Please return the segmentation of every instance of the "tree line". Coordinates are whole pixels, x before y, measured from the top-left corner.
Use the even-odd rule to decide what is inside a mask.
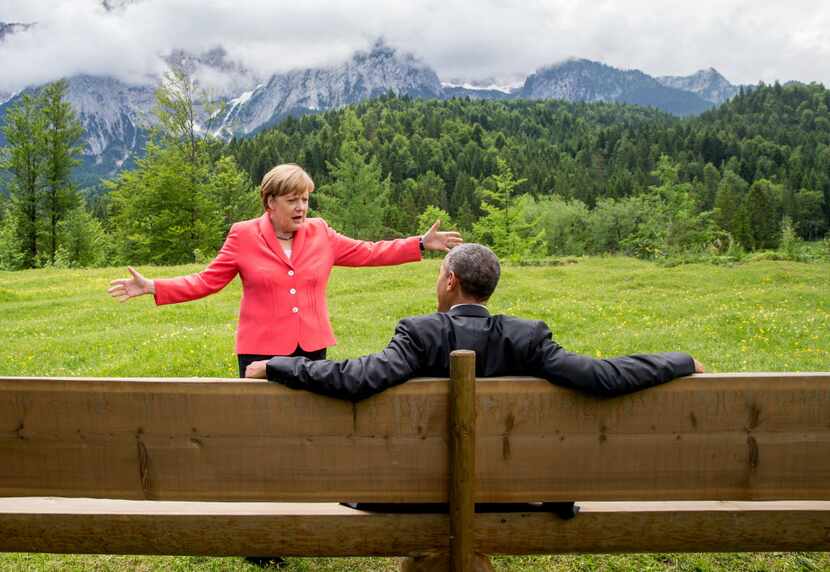
[[[37,93],[26,95],[7,114],[3,129],[7,143],[0,151],[0,167],[4,170],[7,199],[0,192],[0,269],[19,269],[54,265],[71,267],[131,263],[173,264],[206,260],[213,256],[233,222],[260,214],[255,187],[229,154],[221,153],[222,143],[205,136],[195,110],[197,95],[193,80],[180,70],[172,71],[157,92],[153,113],[156,119],[143,155],[135,166],[102,183],[103,192],[88,193],[83,201],[70,176],[71,168],[79,163],[81,127],[69,104],[64,101],[66,82],[50,84]]]
[[[822,239],[830,226],[830,92],[819,85],[759,86],[696,118],[679,119],[655,110],[618,104],[551,101],[420,100],[390,95],[322,114],[288,118],[253,137],[222,143],[204,135],[210,127],[197,125],[194,111],[195,89],[189,77],[174,72],[157,93],[156,118],[144,156],[134,168],[105,183],[107,191],[85,209],[68,175],[79,150],[77,121],[59,96],[60,82],[23,101],[7,115],[3,161],[10,198],[0,202],[0,265],[8,269],[57,264],[80,265],[130,262],[168,264],[206,260],[218,249],[231,223],[260,214],[256,184],[272,166],[285,162],[301,163],[317,182],[311,208],[341,232],[358,238],[376,239],[421,233],[436,218],[493,247],[500,255],[520,260],[555,255],[619,253],[651,259],[722,256],[767,249],[797,251],[800,242]],[[48,109],[63,104],[62,115]]]
[[[70,105],[64,101],[66,83],[61,81],[49,85],[35,94],[25,94],[17,105],[7,111],[4,128],[6,143],[0,155],[0,169],[4,170],[8,198],[0,201],[0,268],[27,268],[59,263],[87,265],[99,262],[97,256],[103,237],[102,225],[84,209],[82,198],[72,181],[71,174],[81,150],[79,141],[83,130]]]
[[[418,218],[410,215],[437,208],[475,239],[495,242],[493,229],[484,231],[498,215],[509,222],[501,227],[513,237],[505,240],[500,253],[513,256],[622,253],[651,259],[690,254],[709,255],[778,248],[784,235],[793,240],[821,240],[830,226],[830,92],[819,85],[773,85],[740,92],[733,100],[699,117],[681,120],[655,110],[609,103],[572,103],[561,101],[440,101],[387,97],[325,114],[288,119],[253,138],[233,141],[228,147],[254,181],[272,164],[293,159],[308,167],[323,189],[344,170],[344,163],[364,162],[379,171],[382,184],[373,195],[385,202],[383,225],[376,224],[375,236],[418,232]],[[346,157],[341,148],[358,130],[362,155]],[[350,211],[343,203],[336,214],[324,208],[326,216],[343,217]]]

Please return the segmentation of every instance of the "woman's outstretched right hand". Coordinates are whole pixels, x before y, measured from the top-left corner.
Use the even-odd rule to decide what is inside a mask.
[[[132,277],[127,279],[118,279],[111,281],[111,287],[107,290],[111,296],[121,302],[128,300],[134,297],[146,294],[155,294],[155,289],[154,282],[145,278],[137,271],[131,267],[127,267]]]

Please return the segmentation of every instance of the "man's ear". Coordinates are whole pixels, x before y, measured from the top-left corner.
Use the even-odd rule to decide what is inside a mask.
[[[460,287],[460,283],[457,277],[453,272],[449,272],[447,276],[447,291],[454,291]]]

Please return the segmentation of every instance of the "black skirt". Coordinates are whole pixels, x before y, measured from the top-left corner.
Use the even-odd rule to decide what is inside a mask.
[[[244,379],[247,366],[256,361],[267,360],[275,356],[271,355],[249,354],[237,354],[239,367],[239,377]],[[304,350],[298,345],[289,357],[305,357],[313,361],[321,360],[326,358],[326,348],[319,350],[308,352]]]

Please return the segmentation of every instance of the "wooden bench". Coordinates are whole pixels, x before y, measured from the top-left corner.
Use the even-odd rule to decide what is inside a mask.
[[[454,352],[452,384],[445,379],[415,380],[355,405],[266,382],[219,379],[106,379],[0,378],[0,497],[0,520],[0,551],[143,554],[365,556],[414,555],[451,550],[454,569],[468,569],[472,551],[487,554],[730,551],[830,551],[830,373],[705,374],[622,397],[602,400],[531,378],[473,379],[472,352]],[[579,501],[582,511],[568,521],[544,512],[472,513],[472,502]],[[366,513],[341,506],[336,502],[445,502],[450,499],[450,514]]]

